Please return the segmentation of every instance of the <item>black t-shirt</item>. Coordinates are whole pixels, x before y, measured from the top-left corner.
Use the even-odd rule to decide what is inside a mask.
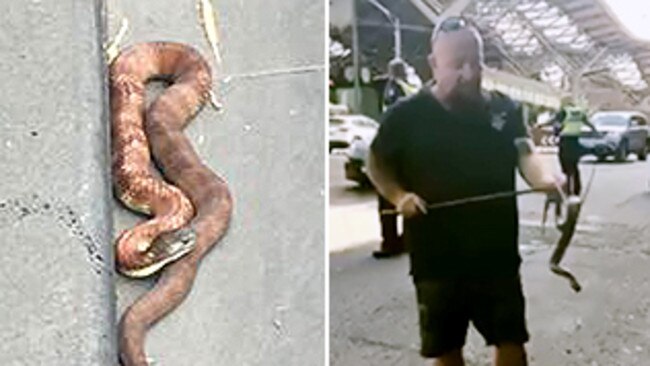
[[[518,155],[514,139],[528,136],[523,121],[521,108],[506,96],[496,93],[486,94],[486,108],[473,112],[468,111],[462,116],[452,114],[437,101],[427,86],[416,94],[395,105],[384,114],[379,131],[371,147],[374,154],[392,171],[401,187],[420,196],[429,204],[467,197],[514,190]],[[517,274],[521,260],[517,249],[518,231],[518,216],[516,198],[512,197],[431,210],[428,214],[405,220],[404,235],[411,254],[411,273],[416,280],[425,278],[491,276]]]

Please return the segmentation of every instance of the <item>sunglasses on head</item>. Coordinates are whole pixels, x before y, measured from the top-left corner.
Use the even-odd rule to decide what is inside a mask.
[[[443,32],[451,32],[460,30],[466,28],[470,27],[470,24],[467,19],[459,16],[454,16],[445,19],[436,26],[435,31],[436,34]]]

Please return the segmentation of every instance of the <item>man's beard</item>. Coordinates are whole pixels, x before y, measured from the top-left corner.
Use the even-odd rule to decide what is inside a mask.
[[[455,89],[452,95],[453,95],[452,102],[454,109],[458,109],[462,110],[467,109],[482,108],[484,104],[484,100],[482,95],[480,87],[475,87],[471,85],[462,85]]]
[[[451,112],[463,119],[478,121],[486,118],[487,114],[486,103],[480,88],[465,87],[467,88],[458,89],[454,95]]]

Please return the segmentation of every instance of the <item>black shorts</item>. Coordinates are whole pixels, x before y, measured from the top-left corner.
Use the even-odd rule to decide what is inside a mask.
[[[529,338],[525,321],[525,302],[519,275],[509,277],[485,279],[438,279],[415,282],[419,312],[421,341],[421,356],[428,358],[435,358],[453,350],[463,348],[470,320],[489,346],[509,342],[523,345]]]

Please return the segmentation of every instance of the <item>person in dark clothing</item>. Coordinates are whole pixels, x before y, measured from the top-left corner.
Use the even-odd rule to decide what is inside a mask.
[[[417,92],[417,88],[408,83],[407,78],[406,63],[401,59],[392,59],[388,66],[388,79],[384,88],[383,99],[383,111],[385,111],[391,106],[401,99]]]
[[[471,321],[489,345],[496,345],[495,365],[526,366],[525,344],[529,337],[525,322],[525,302],[519,274],[520,258],[518,251],[518,214],[516,197],[503,198],[431,210],[430,204],[515,189],[516,169],[534,189],[556,191],[562,180],[547,170],[535,150],[524,123],[521,107],[503,94],[481,91],[482,41],[476,29],[463,18],[453,17],[440,22],[432,34],[429,61],[437,84],[426,86],[415,95],[389,109],[382,119],[379,131],[371,146],[368,165],[370,177],[381,194],[389,200],[404,217],[404,237],[410,256],[410,273],[414,282],[419,314],[422,356],[433,359],[433,365],[463,365],[462,351],[468,326]]]
[[[405,249],[402,239],[398,232],[397,214],[395,212],[395,206],[378,193],[378,206],[381,230],[382,241],[379,250],[373,252],[373,256],[378,259],[392,257],[404,253]],[[389,77],[384,89],[382,108],[384,112],[400,100],[415,93],[417,89],[407,83],[406,65],[402,59],[392,59],[388,66],[388,73]]]

